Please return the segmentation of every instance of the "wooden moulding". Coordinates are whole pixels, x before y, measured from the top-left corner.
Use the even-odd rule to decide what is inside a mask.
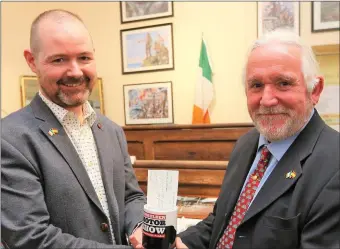
[[[221,128],[225,128],[246,127],[253,127],[253,123],[234,123],[228,124],[223,123],[219,124],[184,124],[178,125],[180,124],[166,125],[153,125],[147,126],[143,125],[123,126],[124,130],[162,130],[167,129],[171,130],[190,129],[204,129]]]
[[[323,45],[313,46],[312,48],[315,54],[318,55],[338,54],[340,53],[340,44],[329,44],[327,45]]]
[[[175,168],[176,169],[200,169],[221,170],[225,170],[228,163],[228,161],[198,161],[178,160],[136,160],[134,164],[134,168],[145,168],[147,167],[151,169],[167,168],[171,169]]]

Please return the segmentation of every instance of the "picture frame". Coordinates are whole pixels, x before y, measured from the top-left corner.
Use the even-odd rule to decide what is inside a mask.
[[[330,2],[326,1],[327,2],[312,2],[311,6],[312,18],[312,32],[319,32],[330,31],[339,30],[340,28],[340,13],[339,15],[340,8],[340,4],[338,1],[334,2]]]
[[[318,102],[315,107],[323,121],[332,128],[340,132],[340,112],[339,103],[340,81],[339,69],[340,67],[340,49],[339,44],[324,44],[322,45],[317,45],[312,47],[317,62],[318,62],[320,74],[325,78],[322,94],[320,97]]]
[[[160,82],[146,83],[123,85],[124,104],[125,116],[125,124],[128,125],[151,124],[170,124],[174,122],[173,115],[173,107],[172,84],[171,80],[164,82]]]
[[[151,72],[163,70],[174,70],[174,58],[173,35],[173,30],[171,22],[164,24],[128,29],[121,30],[121,42],[122,74],[138,73],[143,72]]]
[[[120,2],[121,24],[126,23],[140,21],[155,19],[167,17],[174,17],[173,6],[173,2],[167,1],[123,1]]]
[[[24,107],[30,103],[35,96],[38,91],[39,91],[39,87],[38,78],[35,76],[22,75],[24,76],[20,76],[21,99],[21,106]],[[96,83],[88,100],[90,104],[96,112],[97,111],[101,113],[101,114],[105,114],[103,95],[103,85],[102,78],[98,78]]]
[[[296,34],[300,34],[300,7],[299,2],[290,1],[283,1],[281,2],[275,1],[271,2],[257,2],[258,30],[258,37],[259,37],[267,33],[267,32],[282,28],[283,29],[289,29],[293,30]]]

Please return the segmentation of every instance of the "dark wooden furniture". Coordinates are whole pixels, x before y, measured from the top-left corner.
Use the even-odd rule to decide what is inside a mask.
[[[254,125],[246,123],[247,124],[224,124],[202,125],[161,125],[139,126],[125,126],[124,130],[127,138],[129,154],[135,156],[139,160],[179,160],[228,161],[232,150],[237,139],[251,129]]]
[[[221,185],[228,162],[226,161],[186,161],[164,160],[136,160],[133,166],[140,185],[143,191],[146,193],[147,188],[148,170],[162,169],[171,170],[179,170],[179,178],[178,195],[183,196],[217,197],[219,193]]]
[[[253,124],[216,124],[214,125],[163,125],[141,126],[125,126],[124,130],[127,138],[129,154],[137,157],[137,159],[133,166],[140,185],[144,192],[147,192],[148,169],[156,169],[179,170],[179,179],[178,196],[209,197],[217,197],[220,191],[222,182],[231,152],[237,139],[248,131],[253,128]],[[214,205],[195,205],[179,207],[179,217],[194,218],[204,219],[212,210]]]
[[[179,179],[178,194],[179,196],[194,197],[217,197],[220,191],[221,185],[228,162],[226,161],[187,161],[165,160],[136,160],[133,166],[141,188],[147,194],[147,188],[148,170],[162,169],[171,170],[179,170]],[[184,205],[178,205],[178,216],[181,217],[201,219],[205,218],[213,209],[213,202],[205,205],[192,205],[188,206]]]

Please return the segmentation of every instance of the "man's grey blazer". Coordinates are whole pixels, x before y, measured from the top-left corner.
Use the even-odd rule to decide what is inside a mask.
[[[73,145],[62,126],[41,98],[37,95],[28,106],[10,115],[2,120],[1,152],[2,167],[1,178],[1,224],[2,240],[6,242],[11,249],[20,248],[26,249],[69,248],[132,248],[126,246],[126,234],[130,234],[137,223],[143,220],[143,206],[145,202],[145,196],[139,187],[129,158],[125,136],[122,129],[103,115],[97,114],[97,119],[92,128],[99,155],[104,186],[106,191],[113,231],[117,245],[113,247],[110,233],[107,228],[108,220],[101,206],[98,198],[86,171]],[[52,128],[57,129],[58,133],[52,136],[48,133]]]

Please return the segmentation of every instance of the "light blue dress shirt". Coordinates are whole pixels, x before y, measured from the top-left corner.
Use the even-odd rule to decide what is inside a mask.
[[[272,155],[264,175],[261,180],[252,200],[249,206],[250,206],[260,190],[274,169],[283,156],[295,140],[300,133],[305,127],[308,124],[314,113],[314,109],[313,109],[308,121],[300,130],[298,133],[284,140],[276,141],[269,143],[267,139],[261,134],[260,135],[259,140],[258,147],[255,159],[253,162],[243,186],[241,193],[245,187],[249,177],[252,175],[255,170],[260,159],[262,148],[265,144]]]

